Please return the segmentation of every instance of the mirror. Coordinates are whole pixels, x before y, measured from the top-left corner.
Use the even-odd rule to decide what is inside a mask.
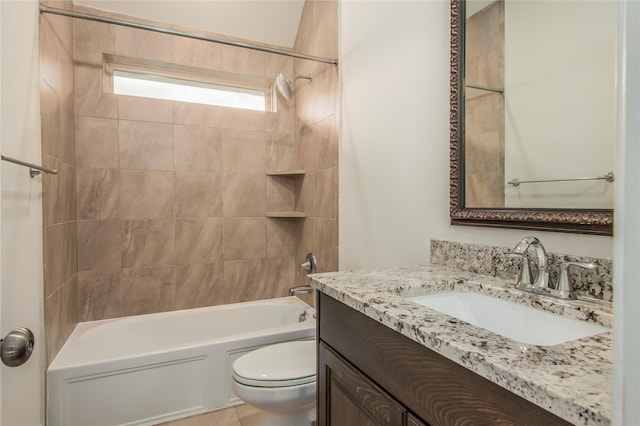
[[[616,68],[617,2],[607,1],[451,0],[451,136],[450,214],[452,224],[503,227],[612,235],[616,116]]]

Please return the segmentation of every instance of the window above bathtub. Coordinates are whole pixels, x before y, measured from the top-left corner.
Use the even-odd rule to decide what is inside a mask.
[[[220,106],[261,111],[275,111],[273,80],[269,79],[232,73],[216,70],[204,69],[181,65],[165,63],[104,54],[105,92],[114,94]]]

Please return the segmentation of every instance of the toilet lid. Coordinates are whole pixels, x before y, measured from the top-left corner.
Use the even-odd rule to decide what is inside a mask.
[[[316,377],[316,347],[314,339],[305,341],[295,341],[275,344],[258,349],[242,356],[233,363],[233,378],[240,383],[251,386],[268,387],[282,387],[299,385],[314,382]]]

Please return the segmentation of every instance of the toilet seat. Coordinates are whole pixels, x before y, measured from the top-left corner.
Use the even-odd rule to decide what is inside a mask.
[[[249,386],[269,388],[274,388],[296,386],[312,383],[316,380],[316,352],[315,339],[306,341],[295,341],[276,344],[258,349],[242,356],[233,363],[233,378],[236,382]]]

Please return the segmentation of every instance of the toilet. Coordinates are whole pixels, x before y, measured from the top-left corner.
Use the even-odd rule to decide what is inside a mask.
[[[280,343],[260,348],[238,358],[233,364],[232,389],[236,396],[246,403],[260,410],[260,426],[308,426],[315,420],[316,386],[316,340],[305,340]]]

